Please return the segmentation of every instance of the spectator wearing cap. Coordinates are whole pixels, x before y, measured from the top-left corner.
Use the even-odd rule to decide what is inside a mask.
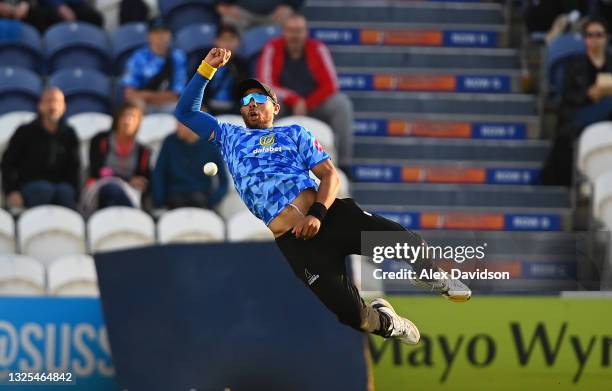
[[[248,74],[248,64],[237,54],[237,50],[240,44],[240,37],[239,33],[235,27],[228,25],[223,25],[218,28],[214,46],[220,48],[227,49],[232,52],[232,56],[226,65],[218,69],[214,77],[208,84],[204,102],[205,110],[212,115],[229,114],[240,114],[240,106],[238,102],[238,98],[235,94],[235,89],[239,82],[247,78]]]
[[[38,106],[38,117],[32,122],[21,126],[15,131],[3,156],[1,166],[3,190],[6,196],[7,207],[12,208],[31,207],[47,204],[54,204],[74,209],[76,205],[76,192],[78,188],[80,170],[79,143],[74,130],[63,119],[66,107],[63,92],[55,87],[46,89],[42,94]]]
[[[301,8],[304,0],[220,0],[216,2],[216,9],[221,17],[223,24],[233,25],[242,32],[251,27],[259,25],[272,24],[282,25],[291,14]]]
[[[227,192],[228,180],[224,163],[217,148],[206,140],[200,139],[198,135],[186,126],[179,122],[175,133],[167,136],[162,145],[152,176],[152,191],[154,206],[158,208],[172,208],[187,207],[214,208],[222,199]],[[219,168],[218,174],[214,178],[202,174],[202,164],[213,161]]]
[[[159,112],[172,113],[180,94],[186,83],[186,54],[179,49],[171,48],[172,33],[160,17],[149,21],[148,46],[135,51],[126,63],[126,68],[120,84],[124,87],[124,97],[127,102],[132,104],[141,105],[147,113],[155,113]]]
[[[336,134],[340,166],[349,165],[352,147],[352,134],[353,112],[352,104],[348,97],[339,91],[336,70],[329,49],[320,41],[309,37],[306,19],[302,15],[294,14],[284,23],[282,37],[273,39],[266,44],[259,59],[257,70],[258,78],[272,87],[287,108],[283,108],[283,114],[306,115],[314,117],[328,123]]]

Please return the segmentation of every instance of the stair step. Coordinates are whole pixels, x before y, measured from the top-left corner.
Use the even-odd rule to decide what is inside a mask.
[[[515,70],[472,70],[468,71],[455,69],[439,70],[406,69],[400,70],[395,69],[379,70],[373,71],[367,68],[349,68],[343,67],[338,70],[338,80],[341,90],[346,91],[419,91],[442,92],[491,93],[509,93],[522,91],[521,78],[520,72]]]
[[[491,185],[440,184],[382,183],[353,183],[351,187],[351,193],[360,203],[367,204],[418,207],[426,206],[439,207],[469,207],[510,208],[570,208],[570,194],[565,188],[555,188],[532,186]]]
[[[399,113],[357,113],[354,123],[354,134],[358,136],[391,137],[418,137],[476,139],[512,139],[539,138],[539,117],[501,116],[486,116],[482,115],[466,116],[452,115],[452,116],[416,114],[410,115],[403,115]]]
[[[486,48],[458,48],[436,47],[392,46],[381,46],[365,45],[363,46],[331,46],[331,52],[335,64],[338,68],[355,66],[377,68],[385,67],[402,69],[407,68],[423,68],[431,70],[452,66],[459,69],[479,69],[483,68],[494,69],[520,69],[519,53],[514,49]]]
[[[550,145],[549,141],[529,140],[463,140],[404,138],[395,139],[387,138],[357,137],[354,142],[354,158],[376,159],[382,157],[386,159],[436,160],[436,159],[466,161],[528,162],[542,163],[548,153]]]
[[[372,22],[389,23],[472,24],[476,22],[483,24],[504,24],[504,18],[502,6],[498,4],[488,3],[469,3],[465,4],[438,2],[387,2],[357,1],[351,2],[349,7],[347,3],[340,1],[309,1],[304,10],[305,15],[309,21],[320,21],[335,22],[365,20]]]
[[[355,112],[421,113],[440,114],[507,115],[535,116],[537,114],[536,107],[536,98],[530,95],[520,94],[487,94],[465,93],[449,93],[397,92],[391,93],[379,91],[346,91],[347,95],[351,98]]]
[[[460,207],[456,208],[434,207],[427,208],[393,207],[384,205],[363,203],[362,207],[366,210],[380,215],[394,221],[411,230],[466,230],[519,231],[563,231],[569,229],[571,222],[571,214],[569,209],[517,208],[510,210],[506,207],[502,213],[496,208],[476,208]]]
[[[410,24],[381,24],[362,22],[312,22],[310,29],[310,36],[318,39],[329,45],[373,45],[406,46],[451,47],[478,47],[485,48],[504,47],[508,45],[508,37],[505,27],[494,25],[456,25]]]

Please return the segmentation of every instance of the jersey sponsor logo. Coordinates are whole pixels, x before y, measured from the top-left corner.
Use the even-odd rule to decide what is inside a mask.
[[[270,135],[265,135],[260,137],[259,142],[260,145],[265,146],[269,146],[275,143],[275,135],[273,134],[268,134]]]

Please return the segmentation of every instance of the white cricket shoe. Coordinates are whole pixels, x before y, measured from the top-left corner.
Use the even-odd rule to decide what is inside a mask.
[[[472,292],[470,288],[458,279],[448,278],[444,278],[442,279],[425,280],[423,279],[414,279],[410,281],[416,286],[436,292],[451,301],[456,302],[464,302],[470,300]],[[444,271],[438,267],[438,271],[442,272]]]
[[[389,317],[390,321],[390,327],[389,329],[390,333],[389,337],[397,338],[402,342],[407,344],[414,345],[418,343],[420,339],[420,332],[414,323],[409,320],[398,315],[390,303],[382,298],[376,298],[371,304],[373,308]]]

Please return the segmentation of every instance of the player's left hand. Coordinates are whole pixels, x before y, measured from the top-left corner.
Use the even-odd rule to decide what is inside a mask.
[[[313,216],[309,215],[305,216],[293,227],[292,232],[298,239],[308,240],[315,236],[318,232],[321,224],[320,220]]]

